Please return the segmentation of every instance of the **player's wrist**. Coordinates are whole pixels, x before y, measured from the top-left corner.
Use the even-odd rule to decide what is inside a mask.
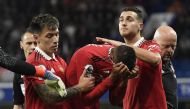
[[[113,74],[113,73],[109,75],[109,77],[113,82],[117,82],[115,81],[119,80],[120,76],[119,74]]]
[[[46,69],[42,68],[44,67],[39,66],[35,66],[36,73],[35,76],[42,77],[44,77],[46,72]]]

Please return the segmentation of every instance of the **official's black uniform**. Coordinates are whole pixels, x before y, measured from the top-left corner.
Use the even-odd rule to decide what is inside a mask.
[[[172,63],[170,60],[169,62],[163,63],[162,68],[162,78],[163,86],[165,91],[167,103],[168,105],[168,109],[177,109],[178,105],[177,92],[177,81],[174,68],[173,67]]]
[[[23,84],[24,85],[23,79],[22,79],[20,74],[16,74],[14,75],[13,84],[13,97],[14,105],[23,105],[24,103],[24,96],[22,90],[22,88],[24,88]]]
[[[24,86],[24,82],[22,77],[21,74],[14,73],[16,74],[14,74],[13,83],[13,97],[14,105],[23,105],[24,103],[24,90],[25,90]],[[22,60],[26,60],[25,59],[24,53],[22,53],[23,55],[22,56]]]

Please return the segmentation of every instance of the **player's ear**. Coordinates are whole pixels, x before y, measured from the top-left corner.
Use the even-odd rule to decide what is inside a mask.
[[[20,48],[23,49],[23,44],[21,40],[20,43]]]
[[[139,30],[142,31],[142,30],[144,26],[144,25],[141,21],[139,24]]]

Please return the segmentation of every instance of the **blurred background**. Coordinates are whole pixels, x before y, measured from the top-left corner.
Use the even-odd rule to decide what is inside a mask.
[[[190,5],[190,0],[0,0],[0,41],[0,45],[6,52],[15,57],[20,58],[22,53],[19,47],[20,38],[23,32],[28,25],[33,16],[37,15],[41,12],[46,13],[50,13],[58,18],[60,22],[60,45],[59,52],[62,57],[68,62],[76,49],[89,43],[97,43],[94,38],[97,36],[109,38],[122,41],[118,31],[118,19],[121,9],[127,6],[134,5],[138,7],[143,10],[144,20],[144,28],[143,33],[145,38],[150,39],[152,38],[154,33],[158,26],[163,25],[169,25],[173,27],[176,31],[178,35],[178,43],[174,58],[173,60],[176,73],[178,80],[178,89],[179,105],[179,109],[190,109],[190,29],[190,10],[189,3]],[[12,109],[12,85],[13,73],[8,73],[11,72],[0,67],[0,109]],[[101,98],[102,109],[113,109],[118,107],[112,107],[109,103],[107,93]]]

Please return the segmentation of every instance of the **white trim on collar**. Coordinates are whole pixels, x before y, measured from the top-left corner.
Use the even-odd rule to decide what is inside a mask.
[[[42,50],[38,47],[35,47],[35,51],[42,55],[46,60],[50,60],[53,59],[57,61],[56,57],[55,59],[55,54],[53,52],[53,58],[48,55]]]
[[[133,46],[138,47],[145,41],[144,38],[145,37],[141,37]]]

